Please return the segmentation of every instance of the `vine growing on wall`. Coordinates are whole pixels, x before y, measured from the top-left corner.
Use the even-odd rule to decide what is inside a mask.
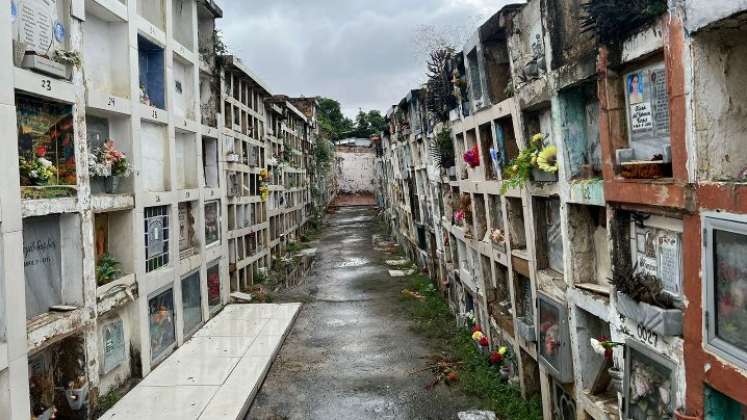
[[[667,0],[589,0],[581,6],[585,12],[581,20],[581,27],[583,32],[593,32],[602,43],[608,45],[614,45],[618,44],[631,34],[654,23],[660,15],[667,11]]]
[[[430,148],[431,156],[436,167],[446,169],[455,166],[455,154],[453,142],[451,136],[451,130],[448,128],[442,128],[431,143]]]

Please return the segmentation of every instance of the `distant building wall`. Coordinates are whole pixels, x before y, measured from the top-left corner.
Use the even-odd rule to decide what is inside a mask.
[[[340,161],[340,173],[338,174],[339,192],[343,194],[373,193],[374,189],[375,161],[376,156],[373,148],[337,146],[337,157]]]

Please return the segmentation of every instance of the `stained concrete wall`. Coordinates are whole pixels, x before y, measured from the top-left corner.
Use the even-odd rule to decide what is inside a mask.
[[[340,173],[338,176],[339,192],[343,194],[373,193],[375,182],[375,153],[374,149],[357,148],[337,147],[337,157],[341,160]]]

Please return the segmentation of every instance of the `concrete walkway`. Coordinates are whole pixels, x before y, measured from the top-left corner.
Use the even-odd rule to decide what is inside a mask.
[[[423,370],[427,357],[439,353],[445,343],[442,339],[426,337],[412,329],[416,326],[401,299],[401,290],[409,285],[405,277],[389,277],[387,260],[399,260],[396,250],[378,246],[372,238],[376,233],[375,210],[361,207],[343,207],[327,218],[328,224],[317,244],[317,260],[302,286],[274,295],[275,301],[301,301],[305,302],[291,331],[247,415],[246,420],[455,420],[458,412],[480,406],[479,402],[466,397],[457,387],[440,385],[429,391],[424,388],[434,379],[432,373]]]
[[[108,420],[153,419],[162,420],[235,420],[244,416],[282,344],[298,313],[301,305],[296,303],[284,304],[259,304],[229,305],[220,314],[210,321],[187,342],[162,363],[101,418]]]

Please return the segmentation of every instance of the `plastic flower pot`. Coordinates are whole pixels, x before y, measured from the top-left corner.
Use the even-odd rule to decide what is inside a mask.
[[[508,381],[510,377],[511,373],[511,368],[509,365],[505,365],[500,368],[500,371],[501,379],[505,381]]]

